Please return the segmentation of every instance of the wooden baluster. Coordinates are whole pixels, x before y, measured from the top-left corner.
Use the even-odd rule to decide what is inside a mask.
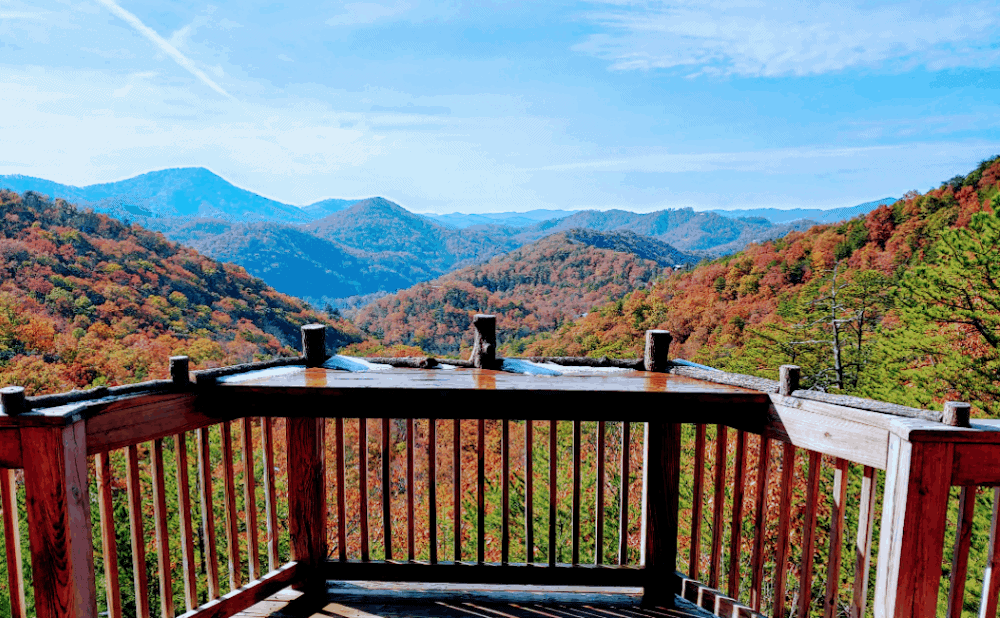
[[[551,420],[549,427],[549,526],[548,534],[549,556],[549,566],[555,566],[557,562],[557,473],[557,461],[558,457],[557,446],[557,421]]]
[[[959,499],[958,526],[956,533],[953,556],[946,618],[961,618],[963,609],[968,566],[968,559],[971,546],[974,517],[974,512],[978,488],[974,486],[970,487],[966,486],[961,488]]]
[[[337,511],[338,533],[338,557],[341,562],[347,562],[347,547],[346,532],[347,528],[346,511],[346,476],[345,472],[346,464],[346,456],[344,448],[344,422],[342,417],[336,417],[335,422],[335,439],[337,454],[336,466],[337,484]]]
[[[220,589],[218,571],[218,563],[212,483],[212,468],[210,456],[210,437],[208,428],[200,428],[197,433],[198,465],[204,549],[203,554],[203,559],[206,563],[208,594],[209,601],[220,597]],[[275,527],[275,535],[278,533]]]
[[[767,515],[767,491],[770,474],[770,459],[771,441],[768,437],[760,436],[757,471],[754,524],[754,540],[751,567],[752,582],[751,587],[751,606],[754,612],[760,612],[762,608],[762,590],[764,575],[765,559],[764,555],[765,547]]]
[[[233,445],[231,433],[231,424],[228,420],[221,424],[225,511],[228,578],[231,591],[241,587],[242,583],[241,561],[239,547],[239,539],[236,500],[236,492],[233,461]]]
[[[696,428],[696,433],[694,457],[692,514],[691,521],[691,540],[689,562],[689,577],[693,580],[698,581],[700,576],[700,553],[702,514],[704,490],[705,449],[706,441],[706,429],[704,425],[698,424]]]
[[[865,466],[863,470],[859,509],[858,526],[855,549],[855,563],[853,589],[851,609],[851,618],[863,618],[866,614],[867,596],[870,568],[870,563],[876,508],[877,492],[876,473],[873,468]]]
[[[130,445],[127,449],[127,473],[126,477],[130,528],[130,534],[137,618],[150,618],[150,613],[148,593],[148,578],[146,568],[145,537],[142,516],[142,492],[140,484],[140,476],[138,450],[136,445]]]
[[[477,526],[478,531],[477,548],[477,562],[481,564],[485,561],[485,419],[479,418],[478,423],[477,456],[478,460],[477,481],[477,515],[478,519]]]
[[[327,556],[327,542],[325,475],[325,418],[294,417],[286,419],[286,429],[289,511],[288,522],[292,559],[296,561],[302,571],[302,579],[299,584],[300,589],[308,591],[319,591],[326,581],[321,568]]]
[[[415,516],[414,512],[415,496],[415,485],[414,481],[415,473],[414,462],[415,440],[415,420],[412,418],[407,418],[407,479],[406,483],[407,489],[407,533],[408,561],[415,561]]]
[[[643,605],[650,606],[672,603],[674,595],[680,591],[679,582],[675,577],[677,557],[677,541],[679,526],[679,490],[681,443],[681,425],[676,423],[649,422],[645,424],[643,471],[643,500],[641,562],[644,566],[643,572],[644,580]]]
[[[267,541],[268,570],[273,571],[277,569],[280,563],[278,552],[278,533],[275,478],[275,469],[273,431],[273,420],[269,417],[262,417],[262,446],[264,458],[264,473],[262,479],[264,486]]]
[[[848,485],[848,461],[837,457],[835,464],[833,491],[832,495],[833,501],[830,517],[831,524],[828,555],[827,582],[824,604],[824,618],[835,618],[839,609],[839,590],[844,528]]]
[[[808,618],[810,613],[813,567],[816,536],[816,524],[819,496],[822,455],[814,451],[809,451],[809,464],[806,493],[806,504],[803,534],[802,561],[800,568],[799,597],[799,618]],[[840,577],[838,572],[834,577]]]
[[[525,533],[526,563],[531,565],[534,561],[533,488],[533,421],[527,420],[525,424]]]
[[[997,616],[998,604],[998,596],[1000,596],[1000,486],[994,489],[993,507],[987,562],[984,575],[979,617],[984,618],[990,618]],[[890,495],[886,490],[886,496]]]
[[[501,476],[502,478],[502,499],[501,563],[506,565],[509,561],[509,548],[510,544],[509,523],[509,489],[510,483],[509,420],[505,419],[502,422],[501,450],[502,466]]]
[[[0,512],[4,533],[8,583],[10,596],[11,618],[26,618],[27,609],[23,573],[21,544],[14,470],[0,468]]]
[[[595,537],[595,564],[603,564],[604,542],[604,502],[605,480],[605,455],[606,421],[598,421],[597,436],[597,467],[595,509],[596,532]]]
[[[435,418],[428,418],[428,506],[429,534],[429,559],[431,564],[436,564],[438,559],[437,534],[438,528],[436,494],[437,484],[436,463],[437,422]]]
[[[954,443],[930,442],[909,442],[890,432],[877,569],[875,600],[876,614],[888,616],[929,616],[935,614],[942,571],[943,550],[954,453]]]
[[[154,529],[156,542],[161,611],[162,618],[171,618],[175,615],[173,602],[168,520],[164,472],[163,443],[162,439],[153,440],[152,471],[154,517]]]
[[[777,545],[775,564],[775,575],[773,611],[772,615],[776,618],[782,618],[786,616],[787,600],[785,595],[788,566],[788,553],[790,541],[791,505],[792,498],[796,452],[795,447],[792,443],[786,442],[783,448],[781,486],[780,487],[781,497],[779,509],[779,527],[776,541]]]
[[[19,431],[22,445],[30,445],[30,456],[24,457],[24,473],[29,540],[32,556],[35,609],[37,618],[87,618],[97,616],[96,591],[86,449],[85,421],[76,421],[67,426],[53,427],[22,426]]]
[[[581,512],[580,507],[581,479],[581,422],[578,420],[573,420],[573,457],[572,518],[572,564],[576,565],[579,564],[580,547],[579,545]]]
[[[731,526],[728,590],[728,595],[734,599],[739,599],[741,581],[742,551],[742,534],[743,512],[746,472],[745,466],[746,436],[744,431],[738,429],[734,465],[734,481]]]
[[[190,612],[198,606],[197,591],[197,575],[194,555],[193,522],[190,495],[190,484],[188,470],[188,454],[185,433],[175,435],[175,459],[178,482],[178,496],[181,551],[186,610]]]
[[[369,497],[368,490],[369,462],[367,426],[367,418],[359,418],[359,479],[361,554],[361,560],[365,562],[370,561],[369,548],[369,534],[368,505]]]
[[[460,562],[462,558],[461,546],[462,538],[461,513],[461,497],[462,493],[461,480],[461,424],[460,419],[453,419],[453,525],[454,535],[453,539],[454,547],[454,562]]]
[[[382,472],[382,506],[383,526],[384,560],[393,560],[392,539],[391,502],[391,461],[390,418],[382,418],[382,450],[381,454]]]
[[[242,430],[241,461],[244,472],[244,508],[246,516],[248,561],[248,580],[253,581],[261,578],[259,554],[259,534],[257,518],[255,477],[255,465],[253,445],[252,418],[243,418],[242,423]]]
[[[101,453],[96,456],[96,463],[99,511],[107,604],[109,618],[121,618],[122,612],[119,583],[118,561],[114,517],[114,509],[112,495],[110,453]]]
[[[725,485],[727,464],[728,438],[728,429],[723,425],[717,425],[713,511],[713,520],[711,558],[709,581],[709,588],[719,589],[719,582],[722,565],[722,550],[724,530]]]
[[[630,431],[630,425],[629,421],[622,421],[622,428],[620,486],[620,514],[619,537],[619,551],[618,562],[620,566],[628,563],[628,541],[629,523],[628,519],[630,474],[630,446],[631,442]]]

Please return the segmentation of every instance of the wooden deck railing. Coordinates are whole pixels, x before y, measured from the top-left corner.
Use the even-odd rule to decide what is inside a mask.
[[[656,407],[656,392],[638,398],[582,391],[535,402],[529,389],[495,400],[478,391],[432,409],[433,392],[406,400],[331,397],[306,387],[255,389],[224,383],[227,375],[270,367],[322,363],[321,331],[305,329],[303,358],[196,373],[191,381],[185,358],[172,359],[171,381],[28,400],[19,389],[4,389],[0,419],[0,492],[6,577],[0,586],[12,616],[119,616],[227,618],[289,584],[316,590],[328,579],[644,586],[649,602],[669,602],[675,592],[720,616],[901,616],[962,615],[977,486],[1000,486],[1000,433],[991,422],[968,423],[968,407],[952,405],[942,414],[797,390],[795,368],[784,368],[781,383],[670,364],[655,355],[633,365],[736,387],[742,404],[705,397],[706,405]],[[981,615],[995,615],[1000,582],[1000,494],[995,497],[989,563],[982,577]],[[495,366],[488,328],[477,341],[479,367]],[[478,389],[491,390],[498,374],[473,369]],[[941,578],[946,548],[953,555],[949,578]],[[946,528],[954,525],[954,547],[945,548]]]

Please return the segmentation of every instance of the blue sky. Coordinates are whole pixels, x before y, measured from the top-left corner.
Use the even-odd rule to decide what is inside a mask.
[[[20,173],[78,185],[122,179],[150,170],[182,166],[205,166],[238,185],[287,203],[304,204],[328,197],[386,196],[417,212],[473,212],[554,208],[623,208],[643,212],[663,208],[837,207],[929,188],[1000,152],[1000,3],[912,3],[628,2],[424,2],[413,0],[378,2],[137,2],[133,0],[0,1],[0,174]]]

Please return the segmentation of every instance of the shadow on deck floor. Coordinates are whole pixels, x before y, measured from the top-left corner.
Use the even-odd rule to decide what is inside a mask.
[[[489,586],[438,584],[402,584],[367,582],[329,582],[327,595],[321,598],[287,589],[237,615],[237,618],[588,618],[707,618],[711,615],[678,597],[675,608],[640,608],[641,589],[632,588],[581,588],[514,586]]]

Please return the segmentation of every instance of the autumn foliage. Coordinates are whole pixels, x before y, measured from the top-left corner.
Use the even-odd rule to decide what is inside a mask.
[[[911,335],[909,344],[899,337],[923,309],[908,299],[921,276],[918,267],[940,263],[949,231],[967,230],[979,212],[990,215],[981,221],[991,221],[1000,188],[1000,157],[985,161],[967,176],[960,176],[923,195],[912,191],[895,203],[840,224],[820,225],[781,239],[749,246],[745,250],[657,281],[650,289],[638,289],[550,332],[543,332],[507,344],[507,350],[529,354],[640,357],[646,328],[670,329],[674,337],[671,355],[737,371],[774,377],[780,363],[815,364],[818,369],[825,361],[815,355],[828,354],[826,341],[805,352],[798,339],[827,339],[822,313],[831,307],[830,295],[835,287],[843,296],[837,300],[844,319],[863,311],[866,322],[844,326],[845,336],[857,340],[846,370],[850,378],[840,388],[886,400],[925,406],[942,398],[980,395],[966,393],[939,377],[922,395],[918,389],[888,391],[878,384],[908,382],[906,371],[935,361],[931,349],[922,358],[901,349],[930,332]],[[947,325],[929,325],[935,334],[953,331],[943,343],[974,359],[988,354],[976,331],[957,322]],[[896,376],[880,375],[875,367],[891,368]]]
[[[640,259],[634,255],[570,241],[564,233],[551,236],[480,265],[471,266],[384,298],[362,309],[354,318],[362,330],[389,345],[400,344],[415,346],[434,354],[455,354],[472,344],[471,319],[475,313],[497,314],[498,334],[501,342],[550,330],[636,288],[651,284],[653,280],[669,271],[649,260]]]
[[[189,355],[194,368],[212,367],[298,353],[298,326],[311,322],[324,322],[333,327],[334,344],[362,340],[356,328],[346,321],[332,320],[311,310],[305,303],[279,293],[233,264],[221,263],[165,239],[162,235],[95,213],[81,211],[58,199],[55,203],[29,191],[23,197],[3,190],[0,194],[0,383],[26,386],[29,395],[166,377],[169,355]]]

